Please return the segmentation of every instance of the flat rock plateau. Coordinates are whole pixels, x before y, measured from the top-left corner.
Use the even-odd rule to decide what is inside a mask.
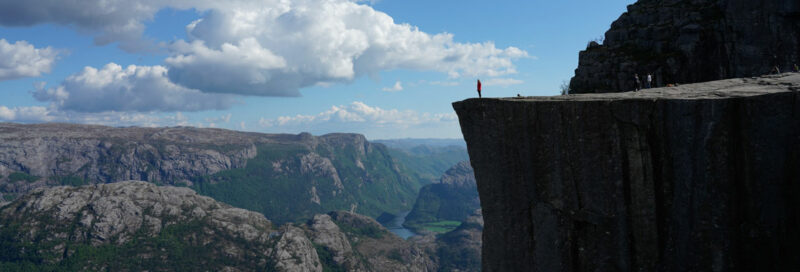
[[[800,265],[800,180],[800,74],[789,73],[766,77],[731,79],[634,92],[521,98],[471,99],[453,103],[467,144],[479,191],[484,219],[482,267],[484,271],[798,271]]]

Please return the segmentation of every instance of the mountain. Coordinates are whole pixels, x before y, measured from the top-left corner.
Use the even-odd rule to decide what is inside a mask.
[[[143,182],[118,182],[118,183],[76,187],[39,188],[0,209],[0,271],[97,271],[101,270],[120,271],[174,271],[178,270],[199,271],[321,271],[321,264],[313,246],[302,230],[291,226],[277,229],[261,214],[232,207],[198,195],[188,188],[162,187]]]
[[[372,218],[344,211],[338,211],[323,215],[317,215],[307,224],[312,240],[315,244],[328,271],[435,271],[439,268],[434,252],[426,251],[417,244],[411,241],[406,241],[394,235]]]
[[[406,218],[405,226],[418,232],[425,232],[428,224],[444,221],[454,221],[461,222],[466,220],[475,210],[480,209],[480,201],[472,168],[467,161],[462,161],[451,168],[441,177],[439,183],[426,185],[422,187],[413,208]]]
[[[757,76],[771,73],[772,69],[777,66],[782,72],[791,71],[794,64],[800,65],[800,2],[793,0],[639,0],[634,4],[612,24],[601,43],[591,41],[585,50],[580,53],[578,66],[570,83],[571,93],[583,93],[632,91],[635,87],[634,74],[638,73],[644,81],[647,73],[652,73],[654,82],[657,86],[692,83],[731,78]]]
[[[544,97],[464,100],[453,104],[466,140],[480,195],[484,219],[482,267],[484,271],[797,271],[800,266],[800,203],[800,156],[800,72],[766,77],[733,79],[635,92]]]
[[[66,185],[101,184],[134,179],[161,184],[191,187],[201,193],[235,206],[261,212],[276,223],[299,222],[309,219],[315,214],[336,210],[348,210],[375,217],[384,212],[394,213],[410,210],[420,185],[418,180],[402,170],[385,146],[368,142],[361,134],[330,134],[317,137],[304,133],[298,135],[250,133],[216,129],[203,129],[182,127],[166,128],[115,128],[100,126],[61,124],[28,125],[0,123],[0,193],[5,200],[12,200],[18,196],[39,187]]]
[[[314,271],[477,271],[480,257],[475,250],[480,244],[481,218],[476,215],[456,231],[437,238],[433,236],[407,241],[395,236],[372,218],[345,211],[317,214],[305,223],[276,226],[261,214],[233,207],[198,194],[186,187],[161,186],[141,181],[125,181],[108,184],[38,188],[10,203],[0,206],[0,271]]]
[[[439,259],[439,271],[481,271],[481,258],[482,236],[484,221],[480,210],[476,210],[469,216],[454,230],[438,236],[437,241],[438,245],[436,255]]]
[[[469,159],[467,154],[465,142],[459,139],[398,139],[396,140],[378,140],[373,142],[386,145],[389,149],[391,155],[402,168],[404,172],[410,173],[414,179],[418,180],[423,184],[432,183],[436,182],[442,174],[452,166],[458,163]]]
[[[404,139],[389,139],[375,140],[371,142],[379,143],[383,144],[390,148],[406,150],[412,149],[421,146],[440,147],[457,146],[461,147],[466,148],[466,144],[463,139],[445,139],[423,138],[408,138]]]

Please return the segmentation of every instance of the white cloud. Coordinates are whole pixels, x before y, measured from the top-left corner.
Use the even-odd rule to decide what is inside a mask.
[[[175,126],[185,126],[190,125],[188,118],[179,112],[172,115],[168,115],[149,113],[110,112],[94,113],[86,113],[70,111],[62,111],[50,107],[32,106],[11,108],[4,106],[0,106],[0,121],[5,121],[25,123],[62,122],[116,126],[133,126],[152,127]],[[194,126],[203,126],[200,122]]]
[[[402,83],[399,81],[398,81],[391,87],[386,87],[382,89],[385,92],[395,92],[402,91],[403,89]]]
[[[16,79],[26,77],[35,77],[39,76],[43,73],[49,73],[51,70],[58,56],[58,52],[50,47],[42,48],[36,48],[25,41],[18,41],[12,44],[8,42],[4,39],[0,39],[0,81]]]
[[[156,12],[163,7],[162,1],[147,0],[143,1],[118,1],[96,0],[67,1],[61,0],[34,0],[18,1],[11,0],[7,1],[0,1],[0,25],[7,26],[28,26],[45,23],[52,23],[75,27],[84,31],[98,32],[94,43],[102,45],[117,41],[121,42],[120,47],[127,50],[139,50],[152,47],[152,43],[142,40],[141,37],[145,27],[143,22],[151,20]]]
[[[135,112],[164,111],[194,111],[230,108],[235,102],[230,95],[209,94],[183,87],[170,82],[166,77],[166,68],[161,66],[139,66],[131,65],[126,68],[113,63],[109,63],[101,69],[86,67],[79,73],[69,76],[58,86],[46,89],[40,84],[34,93],[34,97],[41,101],[50,101],[56,109],[82,112],[97,112],[112,111]]]
[[[23,107],[19,107],[9,108],[5,106],[0,106],[0,120],[8,121],[31,122],[47,122],[54,121],[57,119],[50,115],[51,111],[45,107],[35,106]]]
[[[503,86],[518,85],[524,83],[522,80],[519,80],[511,78],[492,78],[481,83],[485,86]]]
[[[372,138],[425,137],[461,137],[458,125],[457,116],[453,113],[443,113],[435,114],[418,112],[410,110],[386,109],[370,106],[362,102],[353,102],[348,106],[333,106],[328,110],[315,115],[306,115],[284,116],[273,119],[262,118],[258,123],[261,127],[273,132],[287,132],[296,133],[305,131],[318,134],[334,132],[354,132],[366,134]]]
[[[155,13],[164,8],[195,9],[203,16],[187,26],[188,41],[178,40],[168,46],[172,56],[166,60],[170,80],[185,87],[206,92],[270,96],[297,96],[302,87],[350,81],[362,75],[377,75],[380,71],[403,69],[443,72],[452,78],[483,76],[493,77],[516,73],[512,60],[528,57],[528,53],[515,47],[497,48],[492,42],[474,43],[456,43],[450,33],[428,34],[411,25],[395,23],[392,17],[359,1],[349,0],[236,0],[228,1],[206,0],[153,0],[131,1],[86,0],[81,1],[38,0],[34,1],[0,1],[0,25],[17,26],[51,23],[61,24],[96,33],[95,41],[100,45],[119,40],[122,49],[135,50],[152,47],[152,43],[141,37],[147,22],[153,19]]]
[[[174,56],[167,59],[170,79],[179,84],[209,92],[218,92],[273,96],[299,95],[298,89],[324,82],[346,82],[360,76],[386,70],[401,69],[422,70],[443,72],[454,78],[465,76],[500,76],[517,72],[511,60],[528,56],[527,52],[514,47],[499,49],[492,43],[455,43],[452,34],[444,33],[431,35],[407,24],[396,24],[390,16],[369,6],[346,0],[268,1],[261,7],[242,8],[236,5],[209,11],[205,16],[186,27],[192,42],[178,41],[171,46]],[[242,57],[241,51],[255,52]]]

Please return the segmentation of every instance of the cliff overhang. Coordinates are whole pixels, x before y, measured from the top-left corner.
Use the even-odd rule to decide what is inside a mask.
[[[794,73],[768,77],[733,79],[632,92],[520,98],[470,99],[454,103],[475,173],[485,220],[482,263],[484,271],[752,271],[756,270],[785,271],[800,268],[800,232],[800,157],[800,74]]]

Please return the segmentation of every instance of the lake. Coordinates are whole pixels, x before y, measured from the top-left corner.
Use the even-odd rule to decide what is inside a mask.
[[[417,235],[417,234],[408,229],[402,226],[405,221],[405,217],[410,213],[410,211],[406,211],[400,213],[394,217],[391,221],[386,222],[384,225],[388,230],[395,234],[404,239],[408,239],[410,237]]]

